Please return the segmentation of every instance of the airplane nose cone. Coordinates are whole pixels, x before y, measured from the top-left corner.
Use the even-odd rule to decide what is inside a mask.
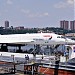
[[[65,42],[68,44],[75,44],[75,41],[70,39],[66,39]]]

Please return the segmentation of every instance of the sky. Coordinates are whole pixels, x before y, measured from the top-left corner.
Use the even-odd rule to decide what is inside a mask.
[[[21,26],[32,28],[37,27],[39,28],[40,27],[59,27],[60,25],[60,20],[66,20],[71,21],[69,20],[74,20],[74,15],[75,17],[74,12],[74,0],[0,0],[0,26],[3,26],[4,28],[4,23],[7,19],[9,22],[11,27],[12,26],[14,27]]]

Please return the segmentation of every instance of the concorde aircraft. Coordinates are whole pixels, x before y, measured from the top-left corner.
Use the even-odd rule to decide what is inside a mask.
[[[28,34],[16,34],[4,35],[0,35],[0,43],[3,44],[9,44],[7,43],[12,44],[36,44],[47,45],[51,45],[64,44],[68,44],[75,43],[75,41],[67,38],[61,35],[60,35],[53,33],[31,33],[33,34],[26,33]]]

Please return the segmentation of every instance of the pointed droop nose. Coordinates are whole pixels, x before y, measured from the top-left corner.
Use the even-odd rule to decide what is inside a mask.
[[[66,38],[65,40],[66,44],[75,44],[75,40],[73,40]]]

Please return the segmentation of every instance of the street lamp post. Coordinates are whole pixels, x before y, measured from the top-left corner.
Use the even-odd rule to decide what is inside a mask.
[[[11,55],[11,56],[13,60],[14,72],[15,75],[15,64],[14,55]]]

